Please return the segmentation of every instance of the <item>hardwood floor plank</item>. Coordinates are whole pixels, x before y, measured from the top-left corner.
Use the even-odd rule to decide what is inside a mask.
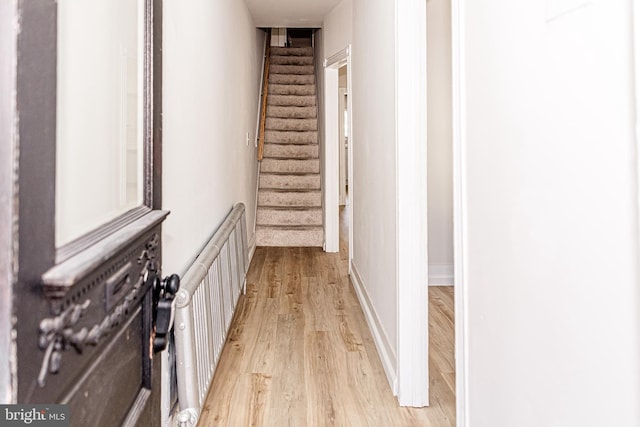
[[[265,259],[265,263],[260,276],[260,282],[266,285],[267,294],[269,298],[278,298],[281,289],[283,265],[281,261],[283,258],[284,248],[268,248],[267,254]]]
[[[243,361],[244,349],[242,343],[228,341],[225,345],[218,364],[215,375],[201,414],[199,424],[201,426],[224,426],[228,425],[229,419],[232,414],[232,407],[237,404],[232,398],[234,395],[236,386],[243,373],[240,368]]]
[[[400,408],[389,385],[374,342],[348,274],[348,246],[341,238],[340,253],[326,253],[317,248],[257,248],[247,276],[247,293],[241,297],[216,373],[199,421],[199,426],[219,426],[312,427],[319,426],[406,427],[414,426],[453,427],[455,423],[454,303],[452,287],[429,287],[430,353],[429,357],[431,406],[427,408]]]
[[[316,277],[317,273],[317,266],[314,260],[314,252],[322,252],[321,248],[317,248],[305,247],[306,248],[301,248],[303,257],[303,277]]]
[[[356,334],[355,334],[350,326],[348,316],[343,314],[336,316],[339,327],[340,332],[340,336],[345,347],[348,352],[359,352],[364,351],[362,342]]]
[[[268,421],[265,415],[270,385],[271,377],[263,374],[243,374],[240,376],[232,398],[232,404],[230,408],[228,420],[225,425],[228,426],[251,426],[264,425]]]
[[[273,374],[273,391],[270,402],[270,415],[271,425],[278,426],[299,426],[306,425],[307,415],[307,405],[304,368],[304,319],[301,315],[285,314],[278,316],[278,325],[276,337],[276,351],[279,356],[275,362]]]
[[[328,331],[331,329],[328,311],[325,301],[325,293],[322,289],[317,278],[310,277],[305,279],[303,286],[303,303],[305,320],[308,330],[319,331]]]
[[[261,275],[266,258],[267,248],[263,247],[257,247],[254,253],[253,258],[251,262],[251,267],[248,271],[246,276],[247,284],[252,284],[258,283]]]
[[[364,349],[362,351],[352,352],[348,353],[346,359],[348,376],[347,381],[349,392],[353,397],[354,402],[352,408],[347,411],[350,421],[355,423],[359,417],[362,425],[371,426],[396,425],[386,409],[387,405],[394,404],[390,390],[383,391],[377,381],[377,377],[371,368],[371,364]]]
[[[304,342],[305,378],[306,392],[308,397],[307,402],[307,425],[318,426],[326,426],[347,425],[344,418],[344,410],[343,405],[337,395],[338,381],[336,374],[336,357],[328,331],[314,331],[306,334]]]
[[[252,343],[248,343],[247,351],[251,351],[247,361],[250,362],[247,369],[251,373],[259,373],[268,374],[273,371],[273,365],[276,354],[274,345],[276,333],[279,306],[276,300],[269,298],[264,301],[263,310],[260,317],[254,317],[251,327],[258,331]]]
[[[302,275],[302,248],[285,248],[283,263],[284,263],[283,276],[283,289],[280,313],[284,314],[297,314],[302,312],[302,305],[303,301],[301,285]]]

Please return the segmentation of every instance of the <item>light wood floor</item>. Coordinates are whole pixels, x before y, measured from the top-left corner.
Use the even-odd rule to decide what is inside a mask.
[[[328,254],[317,248],[257,248],[247,278],[247,294],[241,297],[236,314],[199,422],[199,426],[437,426],[455,426],[455,401],[453,287],[429,288],[430,357],[430,392],[431,406],[427,408],[401,408],[392,394],[363,314],[347,273],[347,244],[342,240],[340,253]]]

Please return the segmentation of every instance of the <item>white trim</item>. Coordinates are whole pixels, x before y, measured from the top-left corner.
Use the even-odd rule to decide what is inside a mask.
[[[339,73],[337,67],[327,67],[324,71],[324,85],[325,89],[324,110],[324,123],[325,127],[324,140],[324,182],[323,191],[325,211],[325,252],[339,252],[339,150],[338,101]]]
[[[348,157],[345,152],[343,144],[345,138],[344,133],[345,125],[348,126],[348,119],[345,120],[343,112],[347,111],[348,103],[345,103],[345,97],[348,97],[347,87],[338,89],[338,96],[339,106],[338,111],[339,135],[338,139],[339,161],[339,206],[346,205],[347,195],[346,187],[348,180],[346,173],[342,174],[348,169],[346,163]],[[347,137],[347,145],[348,143],[348,135]]]
[[[467,411],[469,404],[469,389],[468,385],[469,371],[469,357],[468,353],[469,333],[466,299],[467,293],[466,279],[467,275],[466,228],[467,221],[466,190],[466,118],[465,114],[466,108],[465,64],[464,59],[465,48],[464,41],[464,0],[452,0],[452,51],[453,121],[453,154],[454,248],[455,284],[454,288],[455,322],[456,419],[457,427],[470,427]]]
[[[396,210],[397,250],[396,254],[397,276],[397,353],[398,401],[401,406],[423,407],[429,405],[429,386],[428,357],[429,353],[428,322],[428,265],[427,192],[427,91],[426,44],[427,40],[426,1],[396,1],[395,73],[396,101],[396,183],[397,199]]]
[[[428,282],[429,286],[449,286],[454,285],[454,264],[435,264],[433,265],[429,265]]]
[[[353,52],[351,44],[346,47],[347,53],[347,101],[348,139],[347,170],[349,190],[349,202],[347,206],[349,243],[348,246],[348,263],[349,269],[348,274],[352,273],[352,266],[354,243],[354,237],[353,233],[354,229],[354,218],[353,211],[355,190],[354,189],[354,162],[353,149],[354,145],[353,130],[353,118],[352,71],[352,56]]]
[[[393,394],[397,396],[397,374],[396,370],[397,362],[393,348],[383,328],[380,320],[366,290],[367,289],[353,261],[350,261],[351,273],[350,278],[353,286],[361,306],[378,352],[382,364],[389,383],[392,388]]]
[[[248,261],[248,265],[250,265],[256,250],[256,234],[255,231],[249,242]]]
[[[325,234],[325,252],[339,252],[339,205],[340,199],[339,184],[339,139],[338,112],[339,68],[345,65],[347,66],[347,93],[351,93],[352,82],[351,75],[351,57],[352,53],[351,44],[327,58],[323,62],[325,69],[324,89],[325,145],[323,152],[325,169],[324,180]],[[348,150],[348,174],[350,202],[347,206],[349,229],[349,274],[351,274],[351,261],[353,257],[353,201],[353,149],[352,126],[352,96],[348,96],[348,137],[349,141]]]

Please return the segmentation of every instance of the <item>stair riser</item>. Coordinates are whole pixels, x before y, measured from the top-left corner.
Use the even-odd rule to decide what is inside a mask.
[[[324,242],[323,229],[319,227],[317,229],[303,230],[283,230],[267,228],[258,228],[256,231],[256,244],[259,246],[275,246],[298,247],[322,247]]]
[[[317,131],[307,131],[303,132],[289,131],[271,131],[267,130],[265,133],[265,141],[268,143],[293,144],[317,144]]]
[[[316,95],[316,90],[315,85],[286,85],[274,84],[269,86],[268,91],[269,96],[272,95],[295,95],[299,96]]]
[[[278,159],[266,158],[262,160],[261,171],[263,173],[298,173],[315,174],[319,173],[319,159],[306,159],[302,160],[288,159]]]
[[[266,122],[265,129],[269,130],[288,131],[317,131],[317,119],[296,119],[274,118],[267,118]]]
[[[293,107],[277,106],[269,105],[267,108],[267,118],[316,118],[317,110],[315,106],[307,107]]]
[[[316,106],[316,97],[313,95],[302,96],[292,95],[279,95],[273,94],[271,90],[268,95],[267,103],[268,105],[283,106]]]
[[[271,49],[271,55],[284,56],[313,56],[314,52],[312,47],[282,47],[272,46]]]
[[[269,84],[301,85],[311,85],[315,83],[314,75],[301,75],[279,74],[270,74],[269,79]]]
[[[320,191],[285,192],[264,190],[259,192],[258,197],[258,206],[263,207],[321,207],[321,196]]]
[[[257,214],[257,224],[260,225],[300,226],[311,225],[322,225],[322,209],[302,210],[282,210],[263,208],[259,208]]]
[[[285,145],[281,144],[265,144],[264,149],[264,158],[318,158],[319,152],[317,144],[302,145],[288,144]]]
[[[273,190],[320,190],[320,175],[276,175],[264,173],[260,173],[260,191],[272,189]]]
[[[270,55],[270,64],[272,65],[276,64],[281,65],[313,65],[314,61],[313,60],[313,56],[286,56]]]

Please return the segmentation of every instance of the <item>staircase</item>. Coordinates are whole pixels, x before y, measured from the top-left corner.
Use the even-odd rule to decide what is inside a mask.
[[[258,195],[258,206],[256,224],[256,242],[258,246],[322,246],[324,240],[318,141],[318,129],[313,47],[272,47],[269,68],[269,83],[266,114],[264,154],[261,166]]]

